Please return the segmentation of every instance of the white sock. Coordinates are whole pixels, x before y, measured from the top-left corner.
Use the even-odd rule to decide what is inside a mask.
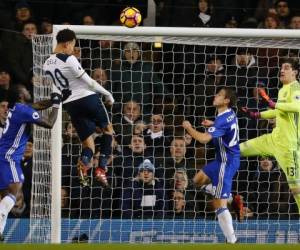
[[[224,207],[222,208],[217,209],[216,213],[218,218],[218,221],[223,233],[226,238],[228,243],[234,243],[238,240],[237,239],[234,232],[232,221],[232,217],[228,209],[229,208]]]
[[[2,234],[4,230],[5,227],[8,214],[14,206],[16,202],[16,199],[14,195],[10,194],[7,194],[0,202],[0,233]]]
[[[215,191],[211,183],[210,184],[202,186],[201,189],[205,191],[204,192],[213,196],[215,195]]]

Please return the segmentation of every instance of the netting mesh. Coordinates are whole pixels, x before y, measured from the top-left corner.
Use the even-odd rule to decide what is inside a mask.
[[[112,93],[117,103],[109,111],[115,132],[113,157],[110,161],[107,174],[111,188],[103,188],[94,176],[93,170],[89,172],[91,187],[81,187],[77,173],[76,165],[81,149],[78,137],[71,124],[67,113],[63,114],[62,183],[62,242],[69,242],[87,236],[91,242],[223,242],[224,238],[215,220],[215,213],[212,207],[211,198],[193,186],[192,181],[194,174],[214,157],[214,150],[211,144],[204,146],[194,141],[189,135],[185,134],[181,126],[182,120],[189,120],[200,132],[205,130],[200,124],[203,119],[213,119],[216,110],[212,105],[213,97],[219,86],[231,86],[238,94],[240,105],[256,110],[267,109],[259,99],[257,93],[257,86],[265,87],[272,98],[276,98],[280,86],[278,80],[280,58],[286,56],[299,57],[299,39],[204,38],[164,37],[160,48],[154,46],[155,37],[111,36],[82,36],[78,35],[78,41],[75,55],[89,74]],[[232,196],[240,195],[244,202],[245,221],[241,223],[235,222],[234,226],[238,237],[244,242],[297,242],[299,229],[297,207],[289,191],[284,175],[274,159],[265,158],[243,159],[238,173],[234,180]],[[32,241],[49,241],[50,234],[51,174],[49,141],[52,133],[41,128],[35,128],[34,137],[34,162],[31,218],[36,220],[31,220]],[[50,93],[50,85],[44,81],[41,69],[52,48],[52,37],[37,36],[34,41],[34,69],[35,79],[34,92],[36,101],[42,99]],[[271,131],[275,125],[274,121],[252,121],[238,113],[241,142]],[[138,166],[147,159],[155,166],[154,179],[147,183],[147,178],[141,176]],[[101,141],[101,134],[94,134],[97,146]],[[235,219],[235,208],[232,204],[231,211]],[[97,166],[96,156],[92,163]],[[95,156],[101,154],[97,149]]]

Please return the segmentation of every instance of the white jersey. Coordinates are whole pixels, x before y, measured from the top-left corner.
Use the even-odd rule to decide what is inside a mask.
[[[90,95],[95,94],[95,92],[90,89],[89,85],[85,82],[81,80],[81,76],[86,73],[80,64],[75,56],[58,53],[59,54],[53,54],[44,62],[43,69],[46,75],[51,78],[54,83],[56,87],[60,92],[64,89],[70,89],[72,93],[63,103],[67,103]]]

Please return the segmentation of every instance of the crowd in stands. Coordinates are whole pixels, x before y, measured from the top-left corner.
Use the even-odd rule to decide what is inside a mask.
[[[110,188],[102,188],[91,169],[90,174],[91,186],[81,188],[76,166],[80,152],[79,139],[67,116],[64,117],[64,126],[62,156],[62,216],[73,218],[169,218],[214,218],[214,213],[210,198],[193,186],[192,180],[195,173],[205,165],[214,155],[211,145],[204,146],[192,139],[181,127],[182,120],[188,119],[201,131],[201,119],[212,119],[215,115],[212,99],[218,87],[226,85],[235,88],[239,98],[239,104],[257,110],[267,109],[259,100],[256,87],[263,87],[267,89],[271,97],[276,98],[280,85],[278,81],[279,63],[280,58],[286,56],[299,57],[299,50],[223,47],[169,44],[163,44],[162,48],[156,48],[150,43],[81,40],[77,44],[74,54],[91,77],[112,93],[116,101],[109,113],[114,127],[113,155],[107,170]],[[22,92],[23,98],[28,99],[33,92],[33,76],[32,37],[37,34],[52,34],[52,24],[117,25],[120,11],[130,3],[140,9],[143,17],[147,17],[148,1],[109,1],[72,1],[72,5],[63,1],[4,1],[0,3],[0,136],[4,125],[8,109],[7,102],[2,100],[3,92],[12,84],[18,85]],[[197,27],[206,27],[286,29],[300,29],[300,5],[298,1],[270,0],[245,1],[191,0],[155,0],[156,8],[156,26]],[[297,208],[289,191],[284,175],[274,159],[262,158],[243,161],[234,182],[232,211],[236,211],[235,198],[244,200],[244,216],[251,218],[298,218]],[[22,167],[26,179],[21,196],[13,211],[11,216],[29,217],[30,210],[32,165],[32,141],[29,141],[25,152]],[[270,132],[277,122],[272,120],[265,122],[251,120],[238,113],[241,141]],[[93,165],[98,166],[98,157],[101,153],[98,148],[93,158]],[[95,134],[96,142],[101,140],[101,134]]]

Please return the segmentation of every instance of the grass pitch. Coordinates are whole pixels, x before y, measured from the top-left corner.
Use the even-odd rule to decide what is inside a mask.
[[[82,250],[119,250],[219,250],[223,249],[232,250],[259,250],[270,249],[275,250],[300,249],[300,244],[237,244],[233,245],[227,244],[91,244],[84,243],[80,244],[0,244],[0,250],[64,250]]]

